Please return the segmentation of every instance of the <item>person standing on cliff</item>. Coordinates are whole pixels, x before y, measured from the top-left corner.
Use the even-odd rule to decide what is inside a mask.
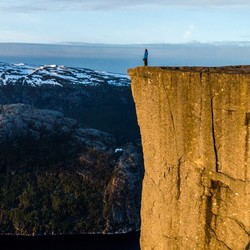
[[[144,62],[144,66],[148,66],[148,50],[146,49],[145,48],[143,60]]]

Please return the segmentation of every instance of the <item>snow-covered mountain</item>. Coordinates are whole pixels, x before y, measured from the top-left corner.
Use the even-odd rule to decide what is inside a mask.
[[[141,151],[140,136],[130,85],[130,79],[125,75],[120,75],[86,69],[53,65],[39,66],[0,63],[0,174],[1,179],[0,186],[1,190],[8,190],[1,197],[1,206],[6,209],[1,209],[0,224],[6,226],[0,228],[0,234],[25,235],[58,235],[88,233],[113,233],[128,232],[138,230],[140,225],[140,219],[141,181],[143,177],[143,159]],[[15,201],[19,197],[14,210],[12,205],[14,201],[10,200],[11,194]],[[20,223],[25,226],[19,228]]]
[[[0,105],[20,103],[24,104],[28,104],[40,109],[45,109],[56,110],[63,113],[66,116],[75,119],[84,126],[101,130],[110,133],[123,143],[129,141],[139,138],[139,131],[134,104],[131,91],[130,80],[127,75],[107,73],[108,72],[100,72],[88,69],[53,65],[37,66],[22,64],[14,64],[0,63]]]
[[[127,86],[130,84],[130,80],[127,75],[96,71],[90,69],[80,68],[68,67],[61,65],[47,65],[39,66],[23,64],[24,63],[16,64],[0,63],[0,85],[5,85],[9,83],[20,83],[27,84],[31,86],[39,86],[45,84],[50,84],[54,85],[63,86],[70,84],[81,84],[95,86],[105,84],[113,85],[118,86]]]

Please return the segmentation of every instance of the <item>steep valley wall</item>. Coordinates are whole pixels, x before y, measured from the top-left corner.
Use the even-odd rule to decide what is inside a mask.
[[[245,249],[250,240],[250,66],[218,67],[217,68],[195,67],[181,67],[177,68],[165,67],[139,67],[128,70],[132,81],[132,89],[142,140],[145,169],[143,184],[141,215],[141,250],[172,250],[179,249],[192,250],[196,249],[201,250],[207,249],[212,250],[240,250]]]

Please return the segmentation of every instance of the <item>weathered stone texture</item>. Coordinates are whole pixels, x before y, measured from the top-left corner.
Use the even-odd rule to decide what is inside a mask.
[[[50,110],[38,109],[32,106],[23,104],[12,104],[8,105],[0,105],[0,235],[30,235],[50,235],[98,233],[107,233],[111,234],[131,232],[139,230],[140,224],[141,186],[144,171],[143,166],[143,161],[140,142],[134,143],[118,144],[113,135],[91,128],[84,128],[75,120],[65,117],[62,113]]]
[[[250,76],[250,67],[246,66],[213,68],[194,67],[190,68],[162,68],[140,67],[129,70],[132,81],[132,91],[136,106],[136,110],[141,132],[144,156],[145,172],[143,184],[141,215],[142,219],[141,232],[141,250],[152,250],[199,249],[224,250],[228,249],[239,250],[244,249],[250,240]]]

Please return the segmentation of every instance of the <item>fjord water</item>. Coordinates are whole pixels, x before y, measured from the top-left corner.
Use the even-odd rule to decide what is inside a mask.
[[[0,242],[1,250],[14,250],[18,249],[33,250],[81,250],[140,250],[139,241],[140,232],[134,232],[132,233],[121,234],[107,235],[96,235],[92,234],[88,235],[75,235],[53,236],[36,236],[38,237],[30,236],[0,236]]]
[[[49,65],[54,64],[75,67],[86,68],[94,70],[99,70],[108,72],[115,73],[127,74],[127,68],[135,66],[134,64],[133,66],[133,61],[129,59],[120,58],[116,59],[108,58],[104,59],[78,58],[58,58],[50,57],[52,58],[46,57],[47,58],[39,57],[21,57],[23,58],[17,57],[1,57],[1,61],[4,62],[17,64],[15,63],[22,63],[34,65]]]

